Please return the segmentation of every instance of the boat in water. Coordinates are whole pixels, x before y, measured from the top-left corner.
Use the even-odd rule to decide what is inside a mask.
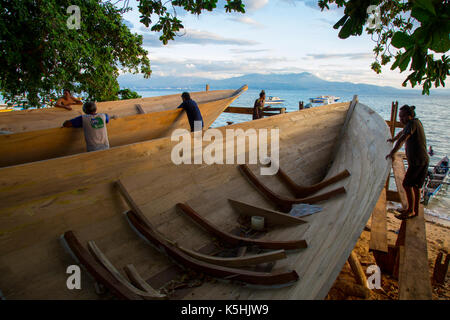
[[[309,99],[311,103],[315,103],[330,104],[337,102],[340,98],[341,97],[329,96],[319,96],[321,97],[311,98]]]
[[[445,155],[429,173],[423,187],[422,192],[422,197],[424,205],[427,205],[432,198],[439,194],[442,190],[447,189],[449,174],[449,158]]]
[[[81,106],[73,106],[73,111],[57,108],[12,112],[0,116],[0,129],[4,134],[0,134],[0,167],[8,166],[59,157],[86,152],[83,128],[61,128],[63,122],[82,114]],[[98,113],[102,112],[117,116],[117,119],[111,119],[107,125],[109,142],[111,147],[124,145],[147,140],[169,136],[176,129],[191,129],[185,112],[177,108],[181,103],[181,95],[169,95],[157,97],[98,103]],[[212,125],[219,115],[249,87],[245,85],[236,90],[228,90],[201,92],[192,94],[193,99],[197,101],[206,128]],[[39,128],[32,131],[27,130],[31,128]]]
[[[0,289],[6,299],[190,299],[255,300],[324,299],[353,249],[373,210],[386,181],[391,164],[383,158],[391,149],[386,141],[391,135],[382,116],[363,104],[345,102],[277,115],[267,118],[216,128],[214,141],[204,132],[203,145],[190,144],[187,150],[179,150],[179,142],[168,137],[120,146],[105,150],[0,168]],[[268,139],[267,145],[275,145],[279,139],[279,148],[273,147],[270,152],[271,163],[258,164],[246,162],[258,139],[245,139],[252,132]],[[227,160],[210,164],[179,164],[173,162],[173,154],[192,160],[199,150],[208,155],[213,148],[217,157],[227,155]],[[68,267],[80,264],[82,284],[79,290],[68,290]],[[290,213],[296,204],[320,206],[322,211],[298,218]],[[281,168],[275,175],[261,175],[261,170],[270,166]],[[264,217],[262,227],[253,228],[251,216]],[[106,293],[96,292],[99,283],[106,289]],[[193,139],[202,132],[188,134]],[[220,143],[233,140],[235,145]],[[229,140],[230,131],[236,134]],[[244,154],[244,161],[238,159]]]
[[[280,99],[279,97],[269,96],[267,100],[266,99],[265,104],[283,104],[285,100]]]

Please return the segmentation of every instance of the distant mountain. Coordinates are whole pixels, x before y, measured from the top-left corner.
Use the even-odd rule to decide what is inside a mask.
[[[321,79],[308,72],[303,73],[281,74],[251,74],[220,80],[215,80],[195,77],[153,76],[149,79],[145,79],[140,75],[125,74],[119,77],[120,86],[134,90],[159,89],[201,90],[208,84],[214,89],[229,89],[238,88],[246,83],[250,89],[283,90],[317,90],[323,92],[336,92],[334,91],[364,94],[365,93],[375,94],[382,93],[405,93],[413,90],[401,89],[397,89],[392,87],[371,85],[367,84],[358,84],[347,82],[332,82]]]

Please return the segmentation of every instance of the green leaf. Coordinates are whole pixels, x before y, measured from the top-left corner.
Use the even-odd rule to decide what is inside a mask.
[[[416,6],[412,8],[411,15],[413,17],[419,21],[422,22],[428,22],[432,16],[429,11]]]
[[[338,38],[344,39],[348,38],[351,34],[353,26],[353,22],[351,18],[347,20],[344,25],[341,29],[338,35],[340,37]]]
[[[444,53],[450,50],[450,43],[449,34],[445,30],[439,29],[432,34],[432,41],[430,47],[430,49],[435,51],[436,52],[440,53]]]
[[[414,6],[418,6],[424,9],[425,9],[431,13],[436,16],[436,12],[432,2],[432,0],[414,0],[413,5]]]
[[[404,32],[398,31],[396,32],[395,32],[392,38],[391,43],[394,47],[399,48],[408,48],[414,44],[414,40],[406,33]]]
[[[334,29],[338,29],[340,26],[344,25],[344,24],[347,20],[348,19],[348,15],[344,15],[333,27]]]

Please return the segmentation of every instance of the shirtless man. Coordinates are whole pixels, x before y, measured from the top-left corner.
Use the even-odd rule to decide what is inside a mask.
[[[56,103],[55,106],[55,107],[64,108],[68,110],[72,110],[73,109],[69,106],[72,105],[81,105],[83,104],[82,101],[72,96],[69,90],[65,88],[63,97],[59,98]]]

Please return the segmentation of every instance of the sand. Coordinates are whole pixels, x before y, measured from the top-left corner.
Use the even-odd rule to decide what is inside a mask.
[[[389,275],[381,273],[381,285],[382,289],[367,290],[367,295],[360,293],[362,288],[357,285],[355,277],[347,261],[326,298],[328,300],[398,300],[398,281]],[[428,256],[430,280],[432,277],[436,257],[440,250],[445,253],[449,252],[450,236],[450,228],[445,222],[434,219],[429,219],[433,221],[426,221],[426,230],[428,246]],[[371,221],[369,220],[355,247],[354,251],[358,257],[365,272],[367,267],[376,263],[372,253],[369,252],[370,230]],[[388,209],[387,217],[388,243],[394,245],[397,237],[397,233],[400,228],[401,221],[395,218],[393,209]],[[444,285],[432,284],[432,290],[433,300],[450,300],[450,283],[448,273]],[[354,288],[349,288],[350,283]]]

